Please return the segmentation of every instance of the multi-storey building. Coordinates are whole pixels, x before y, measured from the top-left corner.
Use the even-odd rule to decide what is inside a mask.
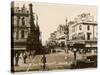
[[[12,34],[11,38],[12,40],[12,45],[11,49],[16,53],[24,52],[25,51],[29,51],[27,50],[27,46],[28,42],[31,42],[29,40],[31,40],[34,39],[34,41],[33,40],[32,43],[34,42],[34,44],[35,45],[31,45],[29,46],[33,48],[33,46],[36,51],[37,47],[38,45],[39,47],[40,39],[40,32],[38,24],[38,16],[37,15],[33,13],[32,6],[32,4],[29,4],[29,9],[26,8],[24,4],[23,7],[16,7],[14,6],[14,2],[12,2],[11,11],[11,24],[12,32],[11,30]],[[28,37],[31,36],[31,34],[35,34],[34,35],[33,37],[35,38],[31,38]]]
[[[14,41],[14,50],[25,50],[26,49],[25,45],[26,39],[27,39],[30,28],[29,19],[29,10],[28,12],[27,7],[26,9],[24,5],[21,9],[18,7],[16,7],[12,8],[12,29],[13,27],[12,31],[13,29],[12,34]]]
[[[57,32],[56,37],[57,41],[61,47],[61,45],[65,46],[66,40],[65,41],[66,35],[66,25],[59,25],[57,29]]]
[[[75,21],[70,21],[69,24],[69,45],[79,44],[83,44],[84,46],[85,47],[90,49],[91,47],[92,49],[95,48],[96,50],[97,46],[97,22],[90,18],[94,18],[90,16],[92,15],[88,14],[82,13],[84,14],[79,15],[78,19],[79,18],[82,19],[77,21],[73,20]],[[77,45],[80,46],[81,48],[81,45]]]
[[[69,40],[92,40],[97,39],[97,23],[95,22],[82,22],[78,23],[76,25],[76,23],[72,25],[70,25],[71,29],[70,27],[69,36]]]
[[[57,30],[52,33],[51,34],[49,40],[50,41],[52,41],[56,43],[56,47],[60,47],[61,48],[67,47],[67,42],[69,39],[69,34],[68,36],[69,30],[67,22],[67,17],[66,19],[66,24],[65,25],[61,25],[61,23],[57,28]]]
[[[61,46],[65,47],[66,41],[66,34],[67,36],[66,31],[66,25],[60,25],[56,28],[58,29],[52,33],[51,34],[49,40],[51,42],[56,44],[56,47],[63,47]]]

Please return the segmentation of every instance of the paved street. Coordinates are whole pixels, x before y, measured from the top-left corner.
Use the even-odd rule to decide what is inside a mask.
[[[46,64],[46,70],[62,69],[70,69],[71,67],[71,65],[74,59],[74,58],[73,54],[70,50],[68,54],[63,52],[54,53],[50,54],[46,54],[47,63]],[[19,61],[19,66],[15,66],[14,69],[16,71],[42,71],[42,62],[41,61],[42,55],[36,55],[35,57],[30,59],[31,60],[27,59],[27,63],[25,64],[22,63],[22,59],[20,60]],[[77,58],[76,56],[77,60],[81,60],[83,58],[82,54],[77,53]]]
[[[67,54],[63,52],[60,52],[58,53],[46,54],[47,61],[46,65],[46,69],[48,70],[57,69],[65,69],[63,68],[67,69],[65,68],[70,68],[70,65],[73,59],[73,55],[71,53]],[[33,58],[35,59],[28,60],[30,59],[27,59],[27,64],[23,64],[22,61],[22,59],[19,60],[19,66],[16,66],[14,67],[15,71],[21,71],[19,70],[24,71],[37,70],[41,70],[42,69],[42,65],[41,61],[42,55],[37,55]]]

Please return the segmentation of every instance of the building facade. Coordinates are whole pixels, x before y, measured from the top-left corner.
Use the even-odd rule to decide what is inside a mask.
[[[57,29],[57,33],[56,38],[59,45],[60,46],[65,46],[66,42],[66,25],[59,25]]]
[[[66,37],[67,39],[66,35],[67,37],[66,30],[66,25],[59,25],[57,28],[57,30],[50,34],[49,41],[50,42],[56,46],[57,47],[61,47],[59,48],[65,47],[66,43]]]
[[[36,52],[38,52],[38,50],[37,46],[41,45],[40,36],[40,30],[38,24],[38,16],[35,14],[33,12],[32,4],[29,4],[29,9],[26,8],[24,4],[23,7],[16,7],[14,6],[14,2],[12,2],[11,11],[11,33],[12,33],[11,37],[12,43],[11,41],[12,45],[11,47],[12,51],[12,56],[14,52],[14,54],[15,56],[17,52],[18,53],[20,54],[22,52],[30,51],[29,47],[33,47],[30,49]],[[30,36],[33,38],[28,37]],[[31,45],[29,44],[30,42],[31,44]],[[29,40],[30,39],[32,40]]]
[[[64,25],[60,24],[59,26],[58,24],[57,30],[52,33],[51,34],[49,38],[49,42],[51,42],[51,41],[55,43],[57,45],[55,46],[59,48],[63,48],[67,47],[67,42],[69,39],[69,28],[67,22],[67,16],[66,18],[66,24]]]
[[[81,23],[76,23],[70,26],[69,36],[69,40],[96,40],[97,38],[97,23],[95,22],[79,22]]]
[[[91,49],[94,48],[96,49],[97,47],[97,22],[90,18],[94,18],[90,16],[92,15],[85,13],[83,13],[81,14],[77,17],[81,19],[77,21],[73,20],[75,21],[70,21],[69,24],[69,43],[70,41],[69,45],[72,45],[76,43],[83,44],[85,45],[83,46],[90,49],[91,47]]]
[[[29,30],[30,30],[29,17],[29,12],[25,7],[25,5],[22,5],[24,6],[20,9],[21,8],[17,7],[12,8],[12,26],[13,30],[12,28],[13,32],[12,30],[12,35],[14,42],[14,50],[26,50],[26,48],[25,43],[28,36]]]

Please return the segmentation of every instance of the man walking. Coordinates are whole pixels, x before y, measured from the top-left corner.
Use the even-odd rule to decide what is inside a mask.
[[[24,62],[24,64],[26,64],[26,60],[27,56],[25,52],[23,56]]]
[[[41,60],[41,61],[43,64],[43,70],[47,69],[46,68],[46,58],[45,54],[44,54]]]

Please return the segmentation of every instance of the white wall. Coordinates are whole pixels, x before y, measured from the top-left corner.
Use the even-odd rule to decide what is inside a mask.
[[[74,32],[72,31],[73,29],[72,25],[73,26],[72,24],[69,28],[69,39],[71,40],[73,35],[79,35],[77,34],[83,32],[85,34],[85,38],[87,41],[87,33],[91,33],[90,38],[93,39],[93,26],[91,22],[91,25],[87,24],[88,25],[80,24],[76,25],[75,27],[75,31]],[[94,29],[94,37],[97,37],[97,26],[95,26]],[[79,30],[79,26],[82,25],[82,30]],[[90,26],[90,30],[87,30],[87,26],[89,25]]]

